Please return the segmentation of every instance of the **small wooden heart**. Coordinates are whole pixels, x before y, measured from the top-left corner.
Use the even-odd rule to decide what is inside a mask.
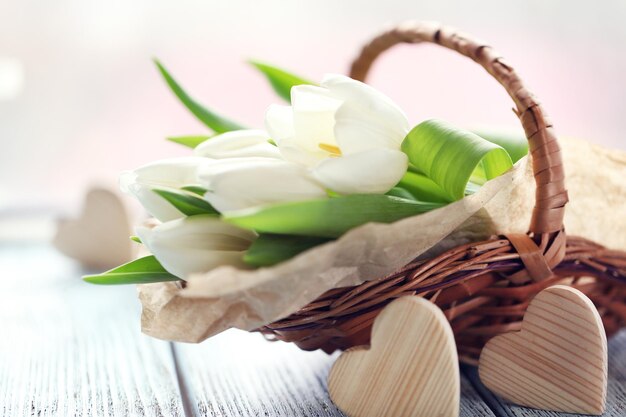
[[[56,235],[53,241],[54,246],[63,253],[77,260],[87,267],[102,269],[107,269],[132,260],[134,252],[132,243],[129,238],[131,231],[130,221],[122,201],[118,195],[106,189],[95,188],[88,191],[80,218],[59,221]]]
[[[328,388],[331,399],[344,413],[351,417],[412,416],[437,417],[458,417],[460,400],[460,380],[457,355],[453,333],[447,320],[442,311],[432,303],[420,297],[408,296],[394,301],[384,308],[375,321],[372,330],[371,347],[357,347],[344,352],[333,365],[328,380]]]
[[[495,337],[488,342],[482,351],[479,362],[479,377],[487,388],[510,402],[528,407],[555,411],[586,414],[602,414],[605,408],[607,385],[607,341],[601,318],[591,300],[578,290],[566,286],[556,285],[541,291],[531,302],[524,317],[520,331]]]

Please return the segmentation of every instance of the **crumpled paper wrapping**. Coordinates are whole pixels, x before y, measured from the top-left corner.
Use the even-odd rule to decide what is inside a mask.
[[[336,241],[317,247],[276,266],[252,271],[242,271],[229,267],[220,267],[208,273],[191,276],[185,289],[174,282],[139,285],[139,295],[142,305],[142,329],[144,333],[162,339],[190,342],[199,342],[230,327],[251,330],[289,315],[332,288],[354,285],[389,274],[418,257],[430,257],[463,243],[482,240],[499,233],[523,233],[527,231],[534,203],[534,181],[530,164],[525,157],[508,173],[487,183],[475,194],[438,210],[389,224],[368,224],[350,231]],[[616,249],[626,249],[626,186],[622,183],[626,175],[626,153],[601,148],[582,141],[561,139],[570,201],[567,207],[565,221],[567,233],[586,237]]]

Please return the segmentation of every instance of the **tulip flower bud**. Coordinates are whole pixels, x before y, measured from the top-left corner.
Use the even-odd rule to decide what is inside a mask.
[[[193,273],[202,273],[222,265],[231,265],[239,267],[246,267],[242,259],[245,252],[257,236],[255,232],[247,230],[222,222],[219,218],[208,215],[198,215],[166,222],[151,228],[142,227],[135,230],[143,243],[157,259],[166,270],[179,278],[184,279]]]
[[[151,215],[162,221],[167,221],[183,217],[185,216],[164,199],[152,190],[156,188],[178,190],[180,187],[197,183],[196,176],[197,167],[208,162],[207,158],[193,157],[183,157],[162,160],[151,163],[134,170],[123,172],[120,177],[120,187],[123,192],[130,194],[137,198],[147,211]]]
[[[344,76],[330,75],[325,78],[320,86],[301,85],[293,87],[291,91],[292,106],[271,106],[266,113],[266,128],[277,143],[283,157],[287,160],[310,167],[314,178],[327,188],[339,193],[350,194],[367,193],[371,194],[384,193],[397,184],[407,170],[408,159],[399,147],[409,131],[409,123],[403,112],[387,97],[370,86]]]

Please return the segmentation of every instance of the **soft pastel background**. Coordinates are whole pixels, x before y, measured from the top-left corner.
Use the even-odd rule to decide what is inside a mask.
[[[158,75],[150,58],[159,57],[188,89],[204,103],[252,126],[262,126],[264,109],[277,99],[262,78],[244,61],[248,58],[261,58],[316,80],[327,72],[344,73],[360,45],[389,24],[409,19],[439,20],[488,40],[512,62],[548,108],[559,134],[581,137],[605,146],[625,149],[626,75],[626,1],[606,0],[599,2],[563,0],[481,1],[354,0],[174,1],[157,0],[107,1],[66,0],[60,1],[0,1],[0,213],[27,213],[38,210],[73,211],[81,199],[86,186],[93,183],[115,183],[118,172],[158,158],[186,154],[185,149],[164,140],[165,135],[205,133],[205,128],[174,99]],[[473,63],[432,47],[404,47],[393,49],[375,68],[370,82],[396,100],[415,123],[429,117],[443,117],[463,126],[490,125],[517,126],[507,95]]]

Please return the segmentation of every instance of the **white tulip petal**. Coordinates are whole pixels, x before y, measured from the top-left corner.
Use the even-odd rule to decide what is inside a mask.
[[[167,271],[180,278],[185,279],[195,273],[200,273],[207,272],[219,266],[228,265],[241,269],[245,269],[246,265],[243,260],[243,256],[245,255],[245,251],[187,251],[181,252],[178,251],[170,252],[168,257],[164,252],[161,258],[163,258],[162,265]]]
[[[185,185],[193,184],[195,181],[195,176],[197,167],[206,163],[208,159],[200,157],[182,157],[160,160],[143,166],[133,171],[136,175],[136,181],[143,184],[176,188]]]
[[[310,111],[317,112],[321,111],[334,110],[341,104],[341,100],[336,99],[327,88],[311,85],[298,85],[291,88],[291,101],[294,112],[304,111],[302,112]]]
[[[238,158],[232,158],[211,160],[207,163],[202,165],[197,168],[196,175],[197,181],[203,186],[208,189],[212,189],[213,185],[212,186],[213,181],[216,176],[247,168],[259,168],[278,166],[285,163],[285,161],[275,158],[257,157],[242,157]]]
[[[296,144],[292,141],[283,141],[278,146],[280,153],[285,160],[306,166],[311,167],[315,166],[322,160],[330,156],[328,153],[320,149],[314,152],[306,150]]]
[[[120,175],[118,180],[120,189],[123,193],[132,194],[131,188],[137,183],[137,174],[132,171],[123,171]]]
[[[284,159],[292,162],[311,166],[319,162],[319,158],[310,155],[310,151],[300,146],[295,137],[293,122],[293,112],[291,106],[287,106],[271,105],[266,112],[265,123],[266,128],[278,146],[279,151]]]
[[[407,133],[399,129],[392,130],[389,126],[374,115],[365,118],[361,107],[352,103],[344,103],[336,113],[336,122],[334,130],[336,139],[343,154],[348,155],[374,149],[386,149],[399,150],[401,144]]]
[[[293,119],[295,134],[299,146],[313,152],[320,151],[319,144],[336,145],[334,134],[335,113],[342,102],[329,95],[328,90],[316,86],[304,85],[292,87],[291,94],[293,109]]]
[[[300,201],[326,197],[325,189],[315,181],[303,167],[282,160],[283,164],[269,164],[244,167],[215,175],[211,178],[211,190],[205,194],[205,199],[211,203],[218,211],[223,212],[248,208],[267,204],[294,201]]]
[[[387,192],[398,183],[408,168],[408,157],[400,151],[385,149],[376,149],[336,158],[330,158],[320,163],[313,171],[314,177],[326,187],[336,192],[344,194],[379,194]]]
[[[361,124],[365,125],[369,124],[382,136],[386,131],[389,139],[397,143],[393,148],[397,149],[410,129],[408,119],[404,113],[391,99],[372,87],[366,84],[341,75],[327,75],[322,82],[322,86],[326,87],[333,96],[343,101],[344,103],[336,116],[338,124],[341,119],[355,121],[361,120]],[[335,131],[336,138],[341,148],[343,138],[339,136],[342,132]]]
[[[210,249],[223,250],[227,249],[235,243],[239,242],[236,247],[237,250],[245,249],[249,243],[256,239],[256,233],[252,231],[238,227],[222,221],[218,218],[210,215],[198,215],[189,217],[177,222],[166,222],[150,230],[155,230],[159,231],[161,239],[161,244],[190,249]],[[205,237],[210,235],[211,239]]]
[[[169,221],[185,217],[185,215],[178,210],[169,202],[159,195],[155,193],[151,186],[135,184],[129,188],[129,193],[133,195],[141,204],[146,211],[153,217],[163,222]],[[175,189],[164,187],[159,187],[159,189],[171,190],[174,191]]]
[[[271,144],[267,142],[253,145],[243,149],[236,150],[229,152],[225,152],[221,155],[215,155],[214,158],[222,158],[245,157],[251,157],[255,156],[273,158],[281,158],[281,154],[277,146]]]
[[[279,145],[283,140],[287,140],[294,137],[294,131],[293,112],[291,106],[273,105],[268,107],[265,116],[265,126],[271,137]]]
[[[144,244],[159,261],[167,271],[183,279],[193,273],[206,272],[218,266],[227,265],[243,267],[242,257],[246,250],[257,236],[254,232],[238,228],[232,225],[221,222],[218,218],[207,216],[195,216],[163,223],[153,228],[139,228],[135,231]]]
[[[196,156],[213,158],[217,159],[239,157],[245,157],[256,156],[263,157],[280,158],[280,153],[277,147],[269,143],[270,136],[265,132],[261,130],[239,130],[237,131],[227,132],[213,137],[197,146],[193,151]]]

